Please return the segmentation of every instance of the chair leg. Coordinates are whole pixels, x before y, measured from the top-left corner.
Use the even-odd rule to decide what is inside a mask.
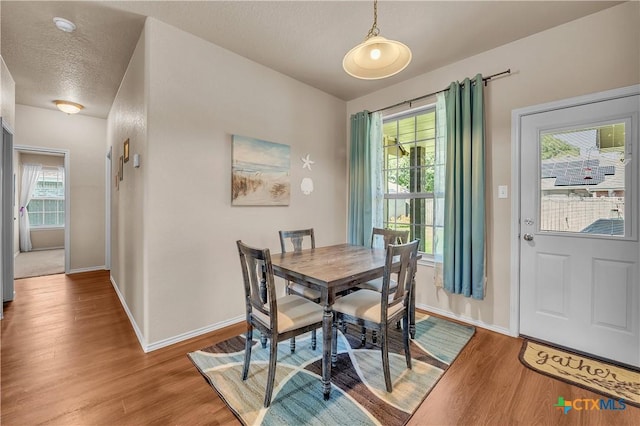
[[[274,386],[275,376],[275,372],[277,360],[277,338],[273,335],[270,340],[270,344],[269,367],[268,372],[267,385],[265,394],[264,407],[266,408],[270,406],[272,394]]]
[[[412,365],[410,347],[410,341],[409,320],[409,316],[406,312],[403,318],[403,337],[405,356],[407,367],[408,369],[412,369]]]
[[[316,331],[314,328],[311,333],[311,342],[312,350],[314,350],[315,351],[317,347],[317,338]]]
[[[372,343],[377,343],[377,332],[376,330],[372,330]]]
[[[366,328],[363,326],[362,325],[361,332],[361,346],[364,347],[366,343]]]
[[[294,354],[296,346],[295,337],[292,337],[290,340],[290,352]],[[285,290],[285,294],[290,296],[291,292],[290,288],[291,282],[287,281],[286,283]]]
[[[331,352],[331,364],[334,368],[337,362],[337,346],[338,326],[337,321],[333,320],[332,331]]]
[[[242,381],[246,380],[248,373],[251,355],[252,344],[253,332],[253,326],[249,325],[247,330],[246,337],[245,350],[244,363],[242,375]]]
[[[388,328],[386,322],[381,329],[381,340],[382,360],[385,383],[387,392],[392,393],[393,388],[390,376],[390,369],[388,351]]]

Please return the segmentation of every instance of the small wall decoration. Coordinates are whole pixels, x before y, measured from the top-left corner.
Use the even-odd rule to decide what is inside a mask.
[[[119,168],[118,172],[119,180],[121,181],[123,180],[123,176],[124,162],[122,154],[119,158]]]
[[[308,195],[312,193],[314,189],[314,186],[313,182],[311,178],[305,177],[301,182],[300,188],[304,195]]]
[[[123,153],[124,151],[123,157],[124,155],[124,161],[125,163],[129,161],[129,138],[127,138],[124,142]]]
[[[315,163],[315,162],[310,159],[310,155],[308,154],[307,153],[306,157],[301,157],[302,162],[303,160],[303,164],[302,168],[308,168],[310,172],[311,170],[311,165]]]
[[[290,146],[237,135],[233,135],[232,142],[232,206],[272,206],[289,205],[290,195]]]

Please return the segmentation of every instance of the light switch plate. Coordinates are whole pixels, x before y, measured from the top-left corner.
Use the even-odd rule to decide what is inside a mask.
[[[498,198],[504,199],[508,198],[508,186],[506,185],[499,185],[498,188]]]

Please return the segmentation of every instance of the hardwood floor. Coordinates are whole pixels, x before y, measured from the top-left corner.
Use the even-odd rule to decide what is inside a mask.
[[[186,357],[186,353],[225,339],[244,331],[240,324],[146,354],[141,349],[126,315],[110,283],[107,271],[70,275],[57,275],[16,280],[16,301],[4,305],[5,318],[2,322],[1,349],[1,424],[6,425],[60,424],[65,425],[215,424],[234,425],[240,424],[215,392],[204,380]],[[474,337],[410,420],[409,425],[528,425],[533,424],[574,425],[640,425],[640,409],[628,406],[624,411],[571,411],[565,415],[553,406],[561,395],[567,400],[582,399],[597,399],[601,396],[536,373],[522,366],[517,357],[522,341],[479,328]]]

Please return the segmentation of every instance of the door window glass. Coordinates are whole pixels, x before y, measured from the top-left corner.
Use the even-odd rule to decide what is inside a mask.
[[[624,237],[625,233],[625,123],[621,122],[594,127],[586,127],[560,131],[545,132],[540,135],[540,231],[583,233]]]

